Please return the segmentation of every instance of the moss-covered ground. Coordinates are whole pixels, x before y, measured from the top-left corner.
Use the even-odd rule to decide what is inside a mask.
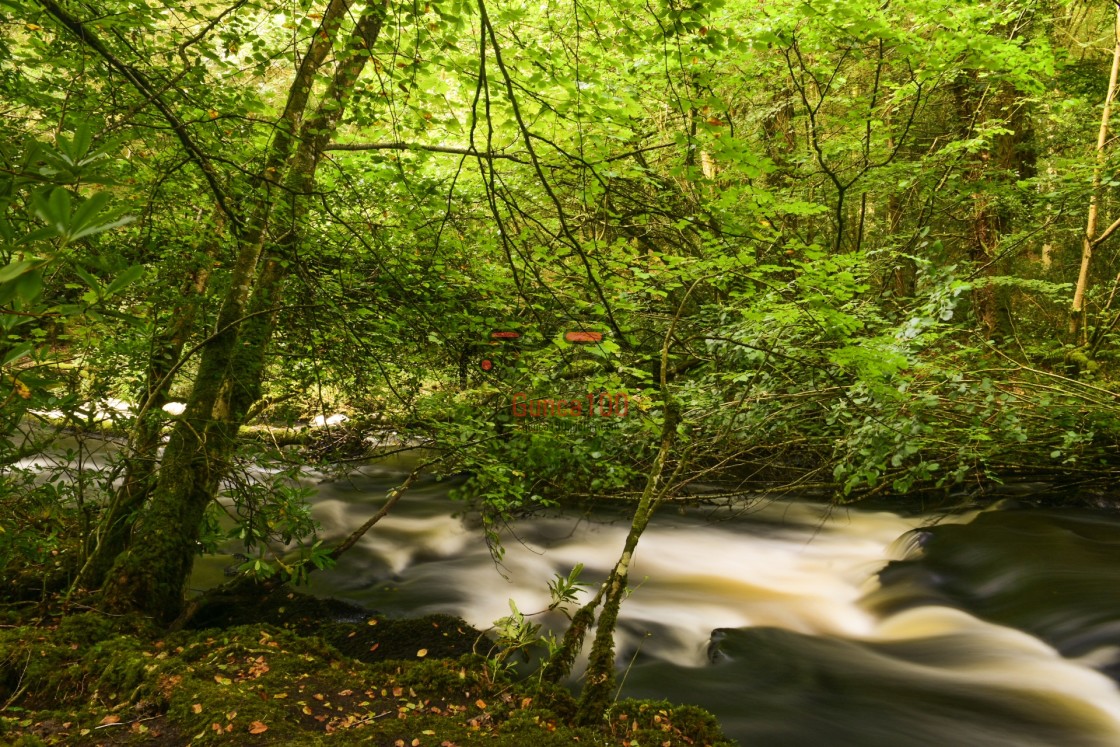
[[[412,620],[392,620],[344,605],[308,598],[282,587],[258,596],[252,604],[235,595],[210,601],[196,612],[188,629],[168,633],[141,620],[74,608],[66,615],[9,610],[0,613],[0,745],[369,745],[533,747],[585,745],[728,745],[713,717],[699,709],[660,702],[617,702],[596,728],[570,726],[576,705],[567,690],[496,674],[484,655],[490,643],[458,618],[434,616]]]

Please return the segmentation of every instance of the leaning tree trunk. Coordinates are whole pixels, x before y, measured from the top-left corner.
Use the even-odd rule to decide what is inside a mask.
[[[1085,298],[1088,287],[1091,263],[1097,227],[1102,176],[1102,170],[1105,164],[1105,150],[1108,139],[1112,102],[1117,92],[1118,74],[1120,74],[1120,5],[1116,6],[1115,43],[1108,87],[1104,103],[1096,147],[1096,164],[1093,175],[1086,229],[1082,241],[1082,253],[1077,282],[1070,312],[1069,331],[1075,343],[1083,345],[1087,343],[1087,310]]]
[[[242,244],[214,335],[202,351],[197,378],[183,416],[172,432],[149,508],[140,520],[131,549],[118,560],[103,591],[103,601],[108,608],[141,610],[167,623],[181,612],[184,586],[189,576],[206,507],[215,498],[220,481],[227,470],[237,432],[253,402],[260,396],[267,346],[277,322],[277,300],[286,271],[280,259],[290,254],[299,239],[299,225],[322,153],[338,125],[350,94],[378,37],[384,17],[385,4],[369,6],[358,21],[314,117],[301,128],[299,146],[290,159],[275,149],[289,147],[289,137],[279,137],[269,164],[287,164],[279,200],[266,200],[257,220]],[[308,66],[306,57],[284,113],[294,133],[318,65]],[[280,228],[269,230],[270,213],[282,221]],[[332,3],[331,9],[346,10],[346,2]],[[302,95],[298,108],[291,102]]]
[[[621,603],[627,588],[629,567],[639,540],[664,495],[661,481],[670,451],[675,441],[676,428],[679,421],[679,411],[675,402],[667,401],[659,451],[634,514],[621,556],[605,583],[603,593],[602,610],[599,615],[584,684],[580,697],[577,721],[589,725],[599,723],[612,701],[615,688],[615,655],[614,634]]]
[[[186,341],[193,332],[202,296],[205,292],[211,272],[212,260],[216,258],[220,243],[216,237],[208,242],[203,263],[196,267],[179,291],[181,302],[173,307],[168,325],[153,335],[148,361],[145,385],[140,394],[141,409],[129,441],[129,451],[122,481],[89,542],[89,554],[74,584],[74,588],[99,589],[116,559],[127,547],[134,519],[150,495],[158,469],[158,450],[161,443],[162,422],[161,409],[168,401],[174,374],[180,363]],[[221,221],[220,211],[216,220]]]
[[[550,678],[566,675],[596,606],[602,598],[602,609],[596,623],[596,631],[578,707],[576,721],[589,725],[599,723],[612,702],[615,679],[615,652],[614,635],[621,603],[626,591],[630,564],[641,536],[668,489],[663,483],[663,476],[670,453],[676,442],[677,429],[680,422],[680,406],[670,392],[668,371],[670,342],[690,296],[699,284],[699,279],[687,290],[663,339],[660,358],[660,387],[664,410],[660,447],[640,498],[619,560],[597,596],[574,617],[561,649],[549,663],[555,669]],[[686,459],[678,461],[677,474],[682,469]]]

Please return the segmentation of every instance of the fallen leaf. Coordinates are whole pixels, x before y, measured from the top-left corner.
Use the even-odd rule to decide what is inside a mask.
[[[418,738],[414,738],[411,743],[412,747],[419,747],[420,743],[422,742]]]
[[[370,650],[370,652],[376,651],[379,647],[379,643],[375,642],[371,647],[369,650]]]
[[[227,720],[231,721],[235,719],[237,715],[237,711],[231,711],[226,714]]]
[[[283,699],[288,697],[288,693],[284,692],[280,692],[282,693],[277,693],[272,696],[275,699]]]
[[[372,618],[367,621],[367,625],[373,626],[378,624],[378,620],[374,618]]]
[[[312,711],[309,707],[305,705],[302,709],[302,713],[306,715],[311,715]]]
[[[230,678],[219,675],[214,675],[214,679],[218,684],[223,685],[229,685],[233,682]]]
[[[98,723],[101,725],[106,725],[115,724],[120,722],[120,717],[117,715],[107,715]]]
[[[349,689],[344,689],[337,694],[340,696],[349,696],[353,694],[353,690]]]
[[[323,701],[324,699],[324,695],[320,693],[316,693],[311,696],[316,700],[319,701]]]
[[[249,733],[254,734],[260,734],[268,730],[268,726],[262,722],[258,721],[253,721],[250,725],[249,729]]]
[[[404,691],[403,688],[398,686],[392,689],[392,693],[394,697],[401,697]]]
[[[203,706],[199,703],[194,703],[191,708],[193,713],[197,714],[202,712]]]
[[[423,649],[418,650],[416,655],[419,657],[424,657],[428,654],[428,650],[425,648],[421,648]]]
[[[478,699],[475,703],[476,706],[481,709],[485,709],[487,708],[487,704],[484,700],[480,699]]]

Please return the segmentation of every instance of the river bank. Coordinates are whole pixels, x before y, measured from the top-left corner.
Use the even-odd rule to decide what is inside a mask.
[[[458,618],[436,614],[414,619],[391,618],[344,603],[315,599],[283,587],[264,590],[245,585],[240,590],[211,599],[184,631],[168,632],[134,618],[113,618],[75,604],[61,614],[5,609],[0,627],[0,740],[18,747],[41,745],[275,745],[362,744],[426,746],[619,745],[644,744],[729,746],[713,717],[697,708],[658,701],[620,701],[596,727],[574,726],[575,701],[565,689],[514,678],[487,659],[493,642]]]

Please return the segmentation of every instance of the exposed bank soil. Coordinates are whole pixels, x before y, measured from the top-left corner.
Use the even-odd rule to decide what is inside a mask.
[[[661,702],[619,701],[597,728],[570,726],[576,706],[568,691],[494,674],[485,656],[491,642],[460,619],[441,615],[408,620],[386,618],[340,602],[313,599],[282,587],[254,595],[244,590],[213,599],[197,611],[186,630],[169,633],[132,618],[115,618],[94,612],[29,619],[10,610],[3,614],[0,642],[0,743],[15,745],[283,745],[356,744],[449,747],[456,745],[567,747],[571,745],[728,745],[713,717],[700,709]]]

